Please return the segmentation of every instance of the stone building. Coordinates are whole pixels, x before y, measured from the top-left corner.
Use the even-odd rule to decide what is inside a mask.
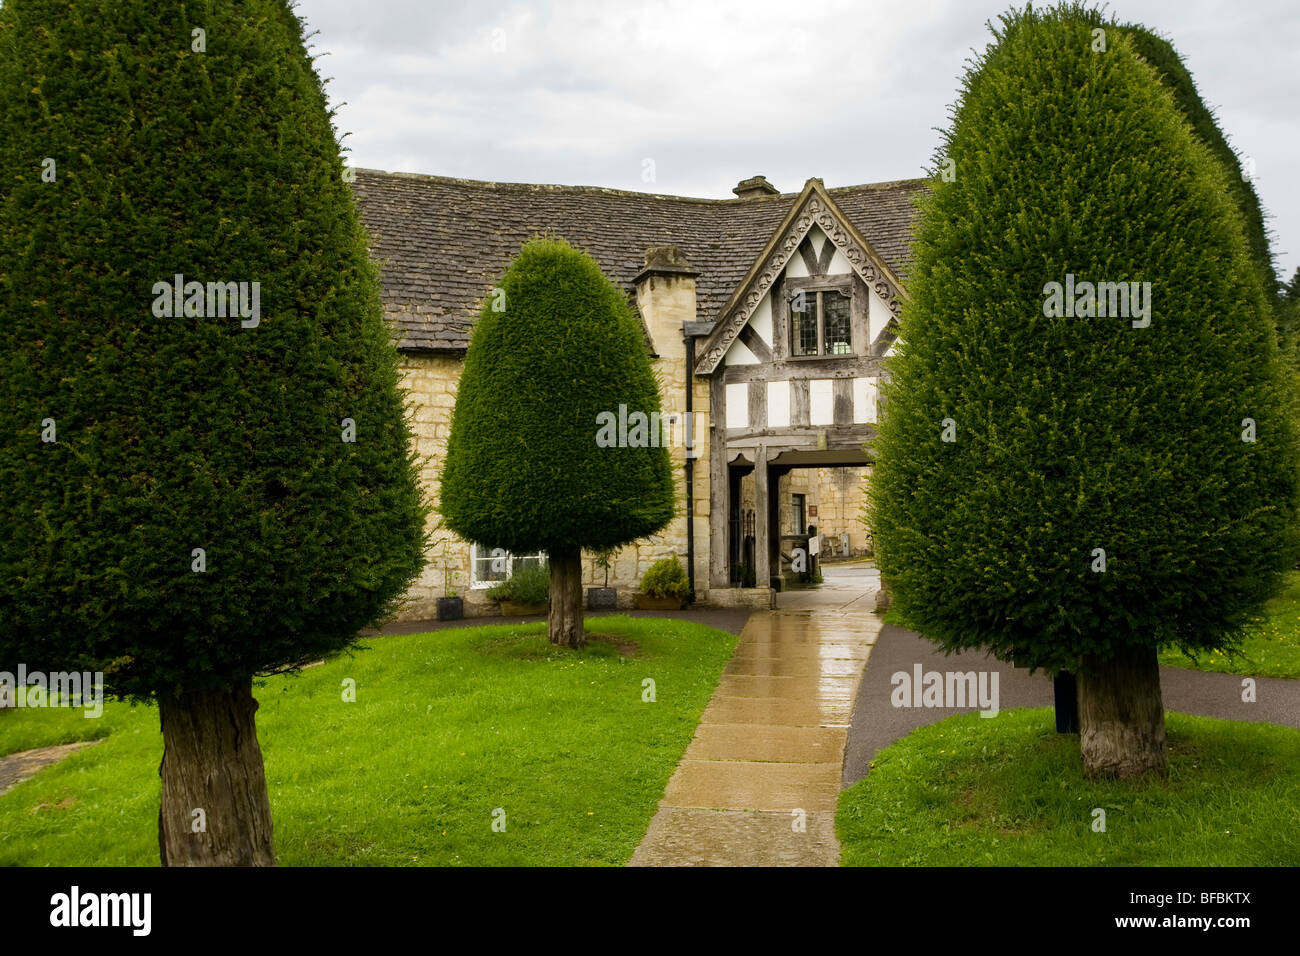
[[[588,252],[635,303],[661,383],[663,410],[673,418],[671,454],[680,489],[678,515],[662,533],[629,545],[616,554],[608,577],[628,605],[644,571],[656,560],[674,553],[692,570],[697,602],[767,606],[770,589],[741,587],[745,571],[760,584],[780,584],[797,523],[817,524],[831,552],[865,553],[870,544],[860,520],[881,361],[892,343],[900,303],[918,180],[827,189],[814,178],[797,194],[781,194],[760,175],[739,183],[734,200],[708,200],[597,188],[484,182],[356,169],[354,187],[381,271],[385,313],[395,329],[425,483],[435,504],[456,391],[473,319],[523,242],[540,233],[555,233]],[[428,564],[409,596],[406,619],[433,618],[436,598],[452,590],[464,598],[467,615],[495,613],[485,589],[533,555],[491,561],[491,542],[464,542],[440,530]],[[584,555],[584,581],[603,585],[605,573]]]

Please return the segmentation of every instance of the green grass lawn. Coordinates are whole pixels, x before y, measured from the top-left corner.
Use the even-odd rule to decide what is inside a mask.
[[[607,617],[588,621],[589,630],[635,644],[635,650],[598,640],[579,653],[552,648],[541,624],[486,626],[366,640],[365,649],[293,675],[269,679],[257,689],[259,737],[264,753],[279,863],[288,865],[624,865],[639,842],[735,644],[735,636],[697,624],[666,619]],[[79,711],[22,709],[0,718],[0,753],[94,737],[106,738],[0,796],[0,865],[156,865],[161,740],[155,707],[107,703],[102,719],[85,719]],[[341,685],[347,677],[356,681],[356,703],[343,702]],[[642,702],[645,678],[655,680],[655,703]],[[493,813],[505,810],[505,832],[493,832]]]
[[[841,794],[836,822],[844,865],[1009,866],[1300,866],[1300,730],[1167,713],[1170,766],[1169,780],[1132,783],[1083,779],[1078,736],[1055,734],[1051,708],[1005,711],[990,720],[974,714],[952,717],[918,730],[878,753],[869,776]],[[1105,810],[1106,832],[1093,832],[1094,807]]]

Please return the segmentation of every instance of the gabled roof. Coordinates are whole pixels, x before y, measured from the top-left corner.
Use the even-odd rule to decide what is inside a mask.
[[[904,292],[900,276],[884,260],[830,196],[820,179],[811,179],[790,207],[788,212],[720,311],[719,319],[700,349],[695,368],[696,374],[707,375],[714,371],[814,225],[819,226],[834,246],[842,252],[855,273],[887,303],[892,313],[898,314]]]
[[[411,351],[463,352],[483,298],[499,279],[523,242],[542,232],[554,232],[593,255],[607,274],[631,294],[648,246],[675,245],[698,273],[696,284],[698,319],[715,320],[795,205],[795,193],[718,201],[589,187],[497,183],[357,169],[354,186],[363,222],[371,236],[372,255],[381,263],[385,311],[395,330],[399,347]],[[911,196],[926,185],[924,179],[824,190],[895,275],[905,277],[914,209]]]

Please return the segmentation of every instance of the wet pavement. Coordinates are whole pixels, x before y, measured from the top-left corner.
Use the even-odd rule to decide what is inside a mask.
[[[777,610],[753,614],[745,625],[735,650],[631,865],[717,865],[721,866],[838,865],[839,847],[834,831],[834,813],[841,785],[844,752],[860,678],[882,621],[870,611],[878,577],[872,567],[860,565],[824,567],[825,585],[815,590],[782,592],[777,598]]]

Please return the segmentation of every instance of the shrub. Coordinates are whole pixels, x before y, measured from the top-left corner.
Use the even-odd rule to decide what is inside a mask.
[[[685,569],[675,555],[655,562],[642,577],[641,589],[645,595],[655,598],[687,598],[690,593],[690,582]]]
[[[543,605],[547,603],[549,584],[549,568],[544,562],[539,564],[530,564],[517,571],[507,580],[495,585],[486,592],[489,598],[495,600],[503,600],[526,605]]]
[[[442,477],[440,509],[449,527],[468,540],[488,541],[517,553],[546,551],[552,576],[550,640],[565,646],[581,646],[585,640],[582,624],[581,550],[618,546],[663,529],[675,511],[673,476],[667,446],[627,442],[620,446],[598,441],[602,416],[615,416],[621,407],[649,416],[660,411],[660,399],[643,328],[623,294],[601,271],[597,261],[557,238],[539,238],[526,243],[485,302],[474,328],[458,390]]]

